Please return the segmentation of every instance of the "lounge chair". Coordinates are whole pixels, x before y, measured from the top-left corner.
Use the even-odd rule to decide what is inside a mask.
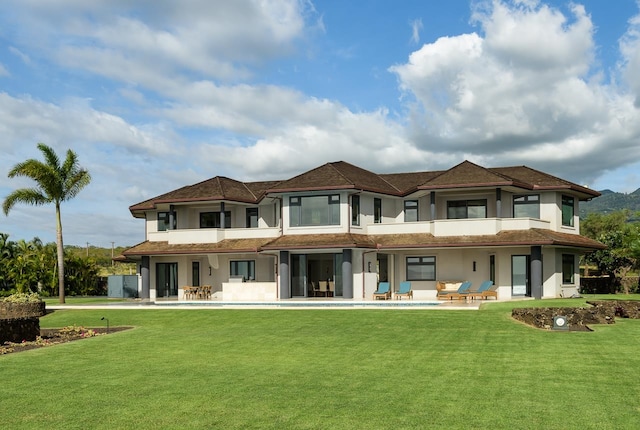
[[[450,300],[456,299],[467,298],[469,294],[469,290],[472,284],[470,281],[464,281],[460,286],[457,291],[451,292],[445,292],[445,293],[444,297]]]
[[[470,291],[468,296],[472,299],[479,298],[484,298],[483,293],[491,288],[493,284],[493,282],[489,280],[490,281],[484,281],[477,290],[474,291]]]
[[[487,299],[490,297],[494,297],[497,301],[498,296],[497,285],[492,285],[487,289],[480,294],[482,294],[481,298],[483,299]]]
[[[386,300],[391,298],[390,282],[380,282],[378,286],[378,290],[373,293],[373,299],[375,300],[380,298],[381,299]]]
[[[394,294],[395,298],[400,300],[403,297],[407,297],[411,299],[413,299],[413,294],[411,286],[411,282],[407,281],[404,281],[400,283],[399,290]]]

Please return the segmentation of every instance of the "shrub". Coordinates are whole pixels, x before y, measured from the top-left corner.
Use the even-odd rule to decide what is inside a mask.
[[[27,293],[15,293],[9,296],[4,298],[2,301],[6,303],[34,303],[41,302],[40,296],[36,293],[29,292]]]

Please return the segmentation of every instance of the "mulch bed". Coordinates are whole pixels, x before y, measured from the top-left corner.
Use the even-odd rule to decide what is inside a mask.
[[[640,319],[640,301],[620,300],[599,300],[597,301],[587,301],[590,307],[535,308],[519,308],[512,310],[512,317],[524,323],[537,328],[549,330],[553,328],[553,321],[555,316],[562,316],[566,317],[569,331],[592,331],[589,325],[606,324],[614,324],[616,318],[621,318]]]
[[[40,330],[40,337],[34,341],[24,341],[20,343],[7,343],[0,345],[0,355],[20,352],[49,346],[69,342],[88,338],[92,337],[105,335],[133,328],[128,326],[119,326],[115,327],[110,327],[107,333],[106,327],[92,328],[77,327],[56,329],[46,328]]]

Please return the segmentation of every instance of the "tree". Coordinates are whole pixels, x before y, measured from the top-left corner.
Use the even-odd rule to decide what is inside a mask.
[[[18,189],[9,194],[3,202],[3,210],[6,216],[12,207],[19,202],[34,205],[41,205],[54,203],[56,216],[56,239],[57,249],[59,297],[60,303],[65,303],[64,278],[64,252],[62,227],[60,207],[62,202],[69,200],[76,196],[84,187],[90,183],[91,178],[89,172],[78,165],[78,157],[71,149],[67,150],[65,162],[62,164],[53,149],[40,142],[37,146],[44,156],[45,162],[33,159],[29,159],[21,163],[16,164],[8,173],[9,178],[20,176],[31,178],[37,183],[37,187]]]

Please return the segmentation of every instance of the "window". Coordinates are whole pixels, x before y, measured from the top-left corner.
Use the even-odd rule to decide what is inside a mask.
[[[487,210],[487,199],[480,199],[478,200],[471,200],[449,201],[447,203],[447,219],[453,219],[480,218],[486,218]]]
[[[436,279],[436,258],[432,255],[427,257],[406,257],[406,279],[409,281],[432,281]]]
[[[230,261],[230,277],[236,277],[243,276],[245,280],[255,280],[255,260],[246,260],[244,261]]]
[[[221,221],[220,212],[200,212],[200,228],[221,228]],[[231,227],[231,211],[225,211],[224,214],[225,228]]]
[[[418,200],[404,200],[404,222],[418,222]]]
[[[382,200],[379,198],[374,198],[374,223],[382,223]]]
[[[514,218],[534,218],[539,219],[540,215],[540,206],[539,195],[528,195],[514,196],[513,205],[513,213]]]
[[[258,226],[258,208],[247,208],[246,211],[246,227],[249,228],[257,228]]]
[[[157,217],[158,221],[157,226],[157,231],[164,231],[168,230],[175,229],[177,224],[177,217],[175,212],[173,212],[173,229],[170,225],[170,216],[171,212],[158,212]]]
[[[562,225],[567,226],[574,227],[574,198],[569,196],[562,196]]]
[[[352,225],[359,226],[360,224],[360,196],[354,194],[351,198],[352,202],[351,215],[351,221]]]
[[[193,261],[192,264],[192,285],[195,286],[200,286],[200,263],[197,261]]]
[[[575,266],[575,259],[574,255],[570,254],[562,254],[562,284],[574,284]]]
[[[340,197],[337,193],[333,195],[290,197],[290,206],[289,210],[290,216],[290,226],[294,227],[303,226],[340,225]]]

